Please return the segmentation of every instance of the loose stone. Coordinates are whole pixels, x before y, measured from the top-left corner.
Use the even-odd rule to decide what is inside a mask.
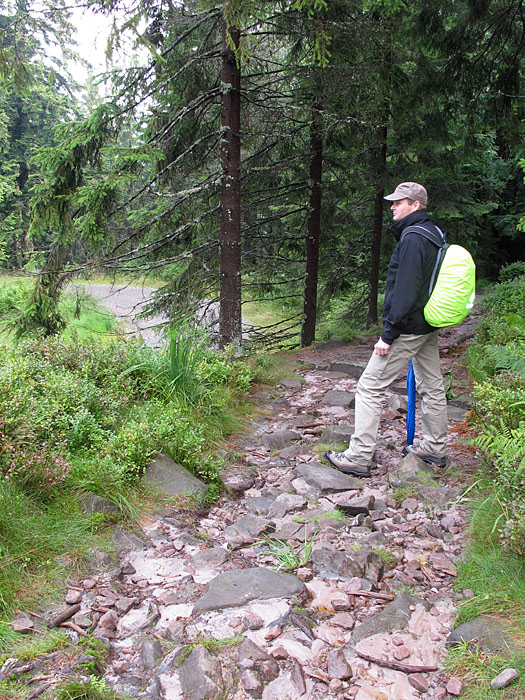
[[[508,668],[501,672],[498,676],[491,680],[490,684],[492,688],[498,690],[504,688],[510,684],[520,676],[516,669]]]

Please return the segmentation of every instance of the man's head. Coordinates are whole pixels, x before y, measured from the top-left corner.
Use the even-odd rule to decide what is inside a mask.
[[[400,220],[411,213],[419,209],[425,209],[428,201],[428,197],[426,189],[420,184],[413,182],[403,182],[398,185],[393,193],[384,197],[384,199],[394,202],[391,207],[394,221]]]

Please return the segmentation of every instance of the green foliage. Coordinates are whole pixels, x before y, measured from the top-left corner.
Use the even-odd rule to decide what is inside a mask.
[[[500,268],[499,275],[499,281],[503,283],[519,277],[525,276],[525,261],[516,261],[518,262],[511,263]]]
[[[480,450],[483,457],[482,477],[493,481],[493,489],[500,511],[493,525],[494,532],[498,534],[503,547],[519,554],[525,553],[525,450],[525,275],[499,284],[488,294],[484,302],[485,315],[475,341],[471,346],[468,354],[469,370],[478,380],[474,387],[472,419],[479,432],[473,442]]]

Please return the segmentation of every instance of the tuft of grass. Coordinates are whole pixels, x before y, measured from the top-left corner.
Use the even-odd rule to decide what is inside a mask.
[[[393,568],[398,564],[397,559],[390,551],[383,548],[373,548],[372,552],[380,556],[384,563],[387,570]]]
[[[345,451],[348,447],[348,442],[327,443],[319,442],[314,448],[314,452],[318,454],[324,454],[326,451],[331,450],[336,452]]]
[[[77,680],[70,681],[58,687],[54,692],[54,700],[126,700],[123,696],[108,688],[104,680],[91,675],[88,682]]]
[[[416,486],[407,486],[405,487],[398,487],[392,491],[392,497],[400,503],[407,498],[418,498],[418,490]]]
[[[476,646],[464,643],[453,646],[449,651],[445,664],[445,668],[447,672],[463,680],[465,687],[461,697],[467,700],[518,700],[525,697],[525,652],[511,656],[501,656],[484,652]],[[507,668],[515,668],[520,675],[518,679],[505,689],[499,690],[493,690],[489,682]]]
[[[278,563],[276,570],[292,571],[306,565],[310,559],[316,535],[317,535],[317,528],[310,539],[308,539],[306,525],[304,531],[304,540],[297,552],[290,542],[267,536],[255,542],[252,546],[262,546],[262,552],[275,558]]]

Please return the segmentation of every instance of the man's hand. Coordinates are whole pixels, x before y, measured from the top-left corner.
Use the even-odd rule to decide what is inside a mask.
[[[391,346],[383,341],[380,337],[374,347],[374,354],[382,356],[382,355],[386,355],[389,351]]]

